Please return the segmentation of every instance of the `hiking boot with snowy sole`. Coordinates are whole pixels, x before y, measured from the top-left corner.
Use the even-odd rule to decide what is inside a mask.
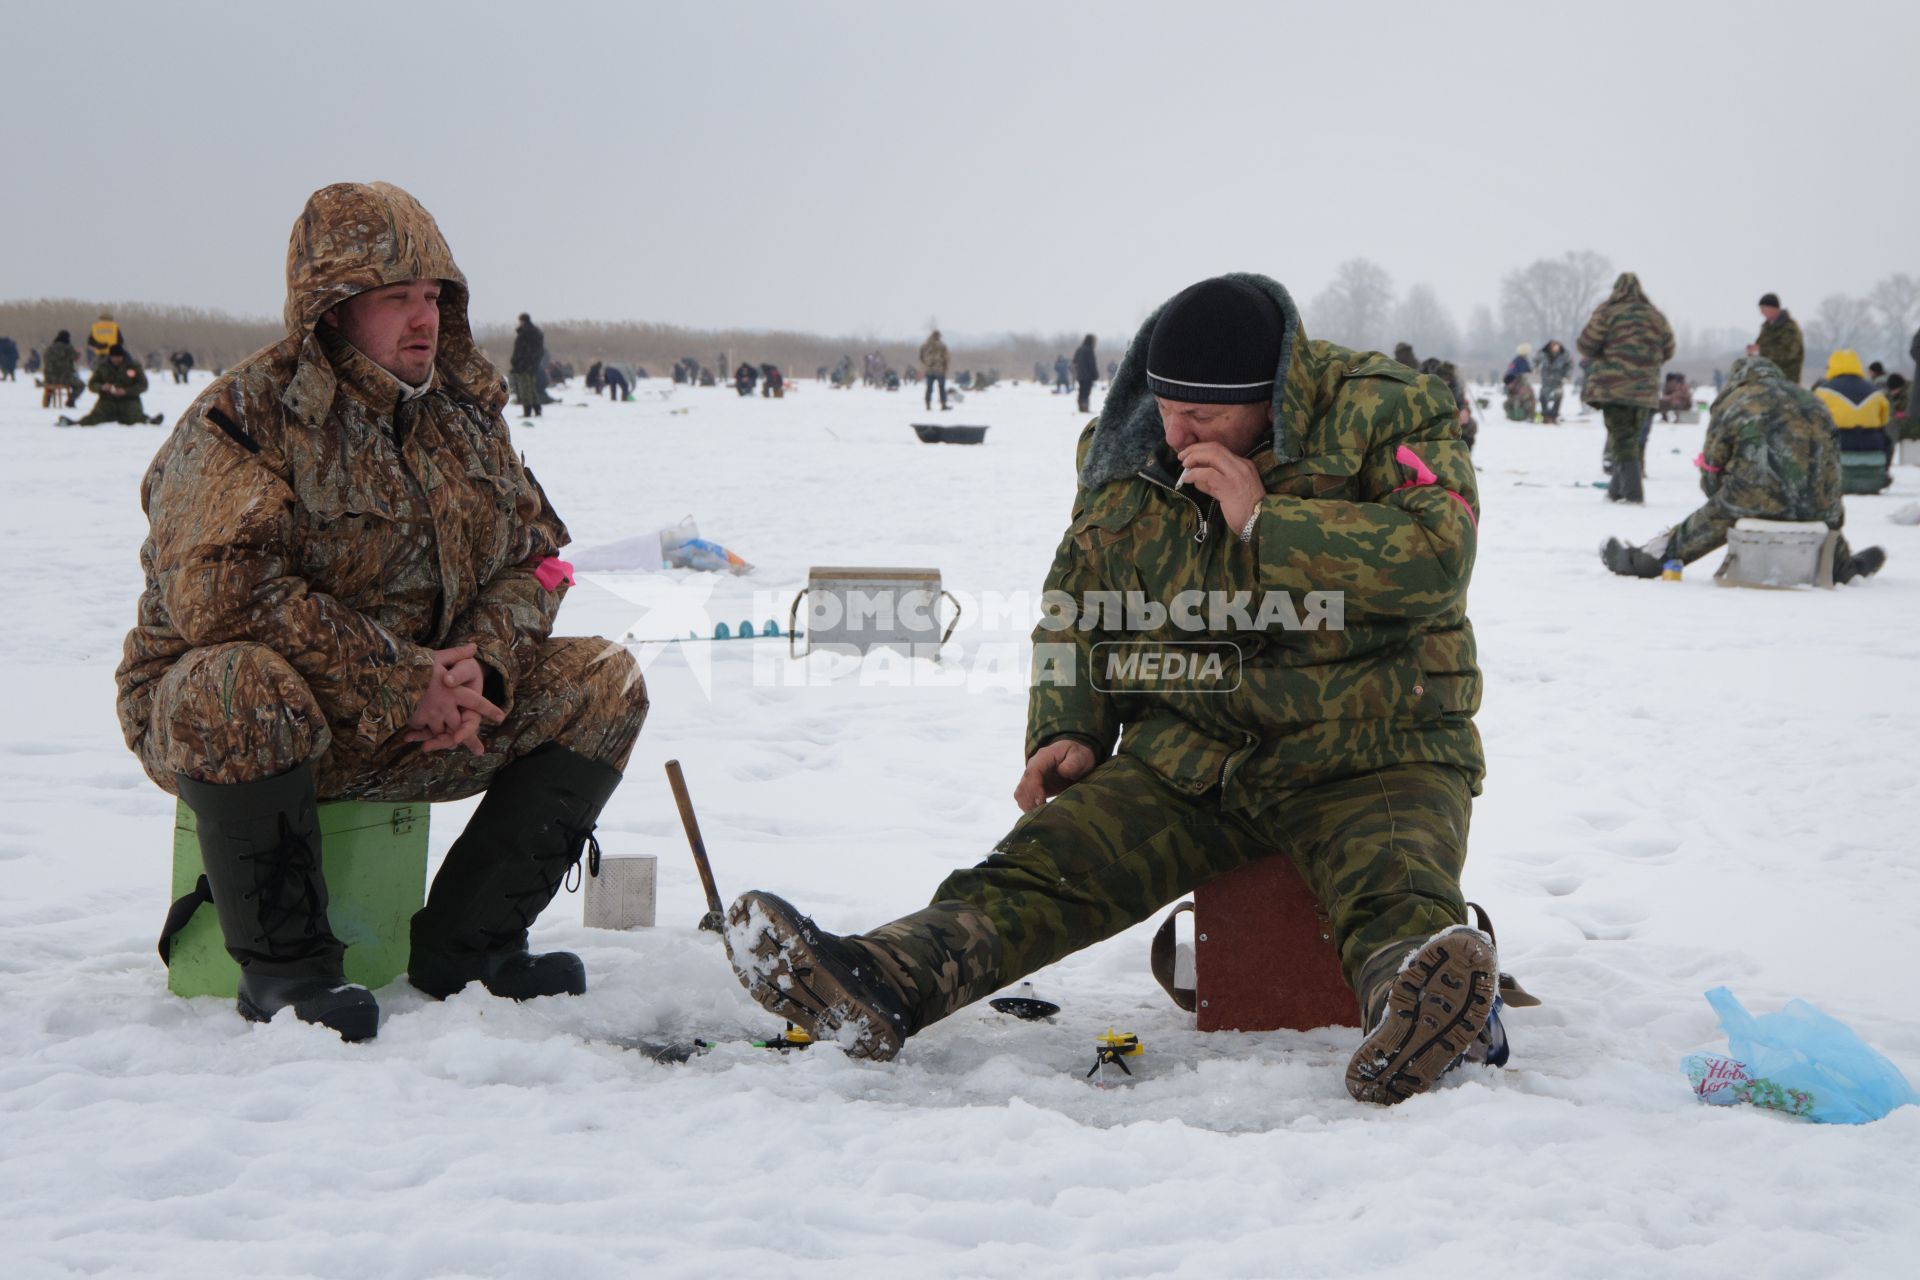
[[[1348,1064],[1345,1080],[1349,1093],[1359,1101],[1393,1105],[1428,1089],[1473,1046],[1493,1012],[1497,983],[1497,953],[1484,933],[1463,924],[1438,933],[1408,956],[1388,985],[1385,1004]]]
[[[821,929],[779,896],[752,890],[738,898],[728,910],[726,938],[731,961],[748,994],[766,1010],[802,1028],[817,1041],[838,1043],[849,1056],[884,1061],[897,1056],[910,1029],[906,1010],[862,949]]]

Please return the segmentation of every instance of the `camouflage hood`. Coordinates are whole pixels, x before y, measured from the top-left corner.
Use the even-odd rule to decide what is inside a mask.
[[[1153,330],[1167,304],[1163,303],[1144,321],[1115,374],[1080,474],[1080,484],[1089,489],[1136,474],[1164,443],[1164,429],[1154,397],[1146,385],[1146,356]],[[1268,295],[1281,311],[1283,331],[1273,398],[1273,448],[1278,462],[1289,463],[1303,456],[1306,430],[1312,415],[1313,385],[1298,357],[1307,343],[1299,313],[1286,287],[1269,277],[1252,273],[1228,273],[1224,278],[1252,285]]]
[[[1605,304],[1615,304],[1629,302],[1645,303],[1649,301],[1636,274],[1632,272],[1622,272],[1618,277]]]
[[[298,346],[298,369],[284,397],[287,406],[314,423],[326,417],[337,381],[314,331],[320,317],[340,302],[372,289],[416,279],[438,279],[442,285],[436,372],[441,383],[495,409],[506,401],[500,376],[474,343],[468,318],[468,287],[434,218],[408,192],[388,183],[337,183],[313,192],[291,232],[286,265],[287,289],[284,317],[290,340]]]
[[[1621,272],[1607,300],[1597,307],[1576,341],[1577,348],[1590,364],[1583,392],[1583,402],[1597,407],[1614,406],[1654,408],[1659,404],[1661,366],[1675,354],[1674,336],[1668,320],[1648,298],[1634,272]]]
[[[1769,384],[1788,385],[1784,374],[1772,360],[1760,356],[1743,356],[1735,360],[1731,365],[1728,376],[1721,389],[1720,395],[1725,396],[1737,390]]]

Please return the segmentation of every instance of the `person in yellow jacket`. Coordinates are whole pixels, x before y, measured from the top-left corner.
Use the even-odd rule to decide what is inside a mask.
[[[88,345],[93,354],[95,362],[105,359],[111,350],[122,343],[121,329],[109,312],[103,311],[90,328],[88,339]]]
[[[1888,428],[1893,411],[1887,394],[1867,377],[1857,353],[1847,348],[1831,352],[1824,377],[1815,384],[1814,393],[1833,421],[1842,459],[1843,485],[1845,493],[1877,493],[1892,482],[1893,437]]]

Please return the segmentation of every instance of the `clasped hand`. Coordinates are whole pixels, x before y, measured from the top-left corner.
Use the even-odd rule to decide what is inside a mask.
[[[498,724],[505,720],[505,713],[483,696],[485,669],[477,662],[475,645],[468,644],[433,651],[434,674],[408,721],[404,740],[419,745],[422,751],[435,752],[461,746],[477,756],[486,753],[478,735],[481,723]]]

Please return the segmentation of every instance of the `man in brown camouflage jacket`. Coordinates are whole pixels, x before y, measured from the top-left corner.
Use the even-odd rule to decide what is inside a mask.
[[[117,677],[122,732],[152,778],[195,810],[209,893],[241,975],[240,1011],[263,1020],[285,1006],[354,1040],[374,1035],[379,1013],[370,992],[343,983],[341,946],[328,928],[316,802],[340,799],[452,800],[485,791],[485,800],[448,854],[412,930],[411,982],[439,998],[473,981],[513,998],[585,990],[577,956],[528,953],[526,930],[579,858],[643,723],[648,700],[631,656],[602,640],[549,637],[569,568],[555,556],[568,534],[507,438],[500,378],[471,339],[466,283],[432,217],[404,190],[378,183],[332,185],[313,194],[293,229],[287,260],[286,338],[246,360],[197,398],[151,465],[141,492],[151,531],[141,553],[146,585]]]

